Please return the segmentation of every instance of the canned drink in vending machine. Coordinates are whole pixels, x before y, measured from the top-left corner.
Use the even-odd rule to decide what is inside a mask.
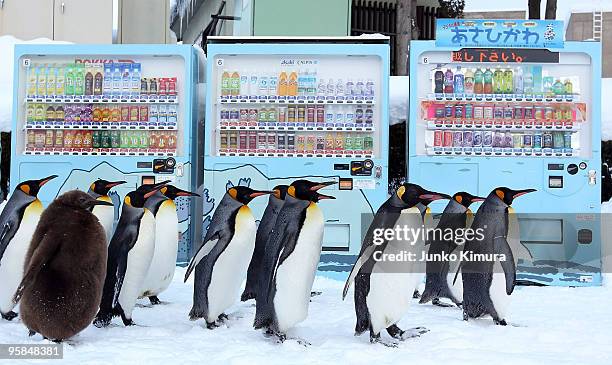
[[[565,141],[564,134],[563,132],[553,132],[553,148],[557,149],[555,150],[563,149],[565,145]]]
[[[542,147],[542,133],[538,132],[535,132],[533,136],[533,148],[536,149],[541,149]]]
[[[436,104],[434,107],[434,117],[437,119],[441,119],[445,117],[445,106],[441,104]]]
[[[248,109],[244,108],[243,108],[239,110],[239,125],[242,126],[246,126],[248,125],[249,117],[249,113]]]
[[[482,147],[483,141],[483,132],[481,131],[474,131],[472,139],[473,143],[473,147]]]
[[[369,136],[365,136],[367,137],[364,137],[364,151],[367,153],[372,153],[373,151],[373,137]]]
[[[453,147],[453,132],[451,131],[444,131],[443,138],[443,147]]]
[[[465,119],[473,119],[474,117],[474,106],[471,104],[466,104],[464,107],[464,115]]]
[[[473,132],[471,131],[463,131],[463,141],[462,143],[463,147],[473,147]]]
[[[308,105],[306,109],[306,126],[314,126],[316,118],[316,110],[314,105]]]
[[[233,153],[237,151],[238,145],[238,135],[237,131],[230,131],[229,133],[229,137],[228,152]]]
[[[344,150],[347,151],[351,151],[354,149],[353,142],[353,138],[350,133],[347,133],[344,140]]]
[[[85,130],[87,131],[83,131],[83,138],[82,147],[84,151],[91,151],[92,147],[92,138],[93,138],[91,130]]]
[[[317,105],[316,110],[316,120],[317,126],[323,126],[325,123],[325,106],[323,105]]]
[[[441,130],[435,130],[434,133],[434,141],[433,146],[436,147],[442,147],[443,143],[443,131]]]
[[[334,149],[335,149],[337,153],[342,153],[345,149],[344,141],[344,137],[343,133],[337,133],[335,137],[335,144]]]
[[[286,143],[286,147],[287,153],[293,153],[295,150],[295,133],[291,132],[288,132],[286,136],[287,140]]]
[[[248,146],[248,136],[247,131],[242,130],[238,132],[238,152],[243,153],[247,152]]]
[[[277,120],[277,111],[276,107],[270,107],[272,108],[268,108],[267,118],[266,118],[268,127],[269,126],[276,126]]]
[[[83,136],[81,130],[77,130],[75,133],[73,141],[73,150],[77,151],[81,151],[82,147]]]
[[[489,131],[484,131],[483,133],[483,137],[482,146],[485,147],[492,147],[493,145],[493,132]]]
[[[45,132],[45,136],[44,149],[48,151],[52,151],[53,150],[54,142],[54,131],[52,130],[46,130]]]
[[[572,133],[570,132],[564,132],[563,139],[564,137],[564,147],[566,150],[570,150],[571,153],[572,145]]]
[[[226,152],[227,152],[228,146],[228,133],[229,132],[221,130],[220,133],[219,138],[220,136],[219,152],[223,153]]]
[[[513,134],[510,132],[505,132],[503,135],[503,147],[506,148],[512,148],[513,146]]]
[[[172,151],[171,152],[175,153],[177,148],[177,136],[176,132],[172,131],[170,132],[168,132],[168,149]]]
[[[496,119],[503,119],[504,117],[504,107],[500,105],[495,105],[493,108],[493,118]]]
[[[295,149],[297,153],[303,153],[305,149],[306,139],[305,135],[301,134],[300,134],[296,136],[296,140]]]
[[[129,149],[130,145],[130,136],[128,131],[121,131],[120,136],[120,149],[125,150]],[[98,141],[98,148],[101,148],[101,144],[102,138],[101,132],[98,132],[98,137],[97,135]],[[95,142],[95,137],[94,140]]]
[[[277,144],[276,143],[276,133],[274,132],[269,132],[267,135],[267,152],[270,153],[276,153]]]
[[[459,131],[455,131],[453,134],[453,147],[462,147],[463,143],[463,132]]]
[[[533,148],[533,134],[529,133],[524,133],[522,136],[523,139],[522,143],[524,148],[529,148],[529,149]]]
[[[257,109],[253,108],[249,108],[251,109],[248,109],[248,120],[247,124],[250,126],[257,126],[258,122],[258,113]]]
[[[454,107],[454,116],[457,120],[458,119],[464,118],[464,109],[462,104],[456,104]]]
[[[474,106],[473,117],[475,119],[483,119],[484,117],[484,113],[483,106],[481,105],[476,105]]]
[[[318,134],[316,137],[316,145],[315,149],[317,152],[318,153],[323,153],[325,149],[325,136],[321,134]]]
[[[523,135],[518,133],[514,134],[512,134],[512,137],[513,141],[512,146],[515,150],[518,149],[522,149],[523,147]]]
[[[60,151],[63,147],[63,139],[64,131],[62,130],[56,130],[55,133],[54,150],[56,151]]]
[[[255,131],[249,131],[248,136],[248,152],[251,153],[257,153],[258,143],[257,137],[258,139],[257,132]]]
[[[277,125],[280,126],[284,126],[286,125],[287,113],[286,107],[279,107],[277,113]]]
[[[152,131],[150,131],[148,136],[149,138],[149,151],[154,151],[156,150],[159,143],[159,136],[160,132]],[[120,143],[120,147],[121,145],[121,135],[119,135]]]
[[[308,134],[306,138],[306,142],[305,149],[307,152],[313,152],[315,148],[316,143],[316,139],[315,135],[311,134]]]
[[[446,104],[445,107],[445,113],[444,117],[447,118],[453,118],[454,116],[454,108],[452,104]]]
[[[277,153],[285,153],[287,148],[286,138],[286,134],[281,132],[277,134]]]
[[[553,138],[552,133],[548,132],[546,132],[542,134],[542,148],[553,148],[554,146],[554,142]]]
[[[267,148],[267,133],[265,132],[258,132],[258,142],[257,149],[259,153],[263,153],[266,152]]]
[[[31,150],[34,148],[35,144],[35,131],[30,129],[26,131],[27,140],[26,138],[26,150]]]

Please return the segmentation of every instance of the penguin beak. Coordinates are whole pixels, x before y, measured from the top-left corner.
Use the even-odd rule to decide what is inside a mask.
[[[110,182],[104,186],[108,189],[109,189],[116,186],[127,183],[126,181],[117,181],[113,182]]]
[[[525,190],[520,190],[514,191],[512,192],[513,196],[512,194],[513,199],[517,198],[518,197],[526,194],[529,193],[537,191],[536,189],[523,189]]]
[[[196,193],[191,192],[182,190],[180,190],[175,194],[178,196],[197,196],[199,197],[200,195]]]
[[[451,199],[451,196],[441,193],[426,191],[426,192],[420,195],[419,194],[419,199],[432,201],[444,199]]]
[[[475,196],[471,198],[472,202],[481,202],[487,199],[483,197],[481,197]]]
[[[163,185],[158,187],[157,187],[150,191],[144,194],[144,199],[147,199],[153,195],[157,192],[163,187]]]
[[[52,175],[40,180],[39,181],[39,187],[41,187],[51,180],[58,177],[58,175]]]
[[[154,184],[153,185],[154,187],[160,189],[171,182],[171,180],[167,180],[162,182]]]
[[[107,206],[113,206],[115,205],[111,202],[108,202],[100,200],[94,200],[96,201],[92,202],[92,206],[100,205]]]
[[[317,192],[317,197],[319,200],[328,199],[337,199],[334,196],[326,195],[318,193]]]
[[[260,196],[270,194],[274,194],[274,191],[255,191],[249,195],[250,198],[254,198]]]
[[[337,183],[334,181],[330,181],[328,182],[323,182],[313,186],[313,187],[310,188],[311,191],[317,191],[327,186],[333,185]]]

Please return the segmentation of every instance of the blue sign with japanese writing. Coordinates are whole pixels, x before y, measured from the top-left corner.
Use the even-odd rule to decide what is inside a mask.
[[[564,32],[563,22],[555,20],[488,20],[466,19],[436,19],[436,46],[441,47],[502,47],[525,48],[564,48],[563,36]]]

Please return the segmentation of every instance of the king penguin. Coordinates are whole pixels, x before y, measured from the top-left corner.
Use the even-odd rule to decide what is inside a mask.
[[[458,192],[450,199],[441,216],[438,224],[429,244],[428,256],[445,257],[462,250],[455,251],[460,245],[454,238],[454,234],[470,227],[473,219],[473,213],[469,208],[472,203],[483,201],[482,197],[474,196],[466,192]],[[439,298],[448,298],[457,306],[461,305],[463,296],[462,280],[454,281],[454,277],[459,260],[451,260],[438,259],[426,261],[426,285],[420,300],[421,304],[431,301],[435,305],[445,307],[450,305],[440,302]],[[445,233],[449,231],[453,232],[453,237]]]
[[[419,261],[424,248],[423,218],[417,204],[428,205],[432,200],[449,199],[448,195],[429,191],[416,184],[405,183],[379,208],[364,238],[361,251],[345,285],[342,298],[346,297],[351,281],[355,281],[354,301],[357,320],[354,334],[359,335],[369,329],[371,342],[391,346],[398,344],[382,342],[380,332],[384,329],[394,338],[400,340],[417,336],[429,330],[419,327],[409,330],[401,330],[397,324],[409,307],[415,289],[422,278],[422,272]],[[389,240],[385,239],[386,232],[396,231],[414,232],[406,236],[399,237],[395,236]],[[399,254],[413,256],[403,261],[385,261],[386,254],[395,257]]]
[[[218,328],[218,323],[227,319],[225,311],[239,300],[240,292],[240,287],[244,279],[255,245],[256,227],[255,220],[248,205],[255,197],[273,193],[269,191],[259,191],[243,186],[236,186],[229,189],[224,196],[213,214],[211,223],[202,244],[190,262],[184,278],[185,282],[195,268],[193,307],[188,315],[192,321],[203,317],[209,329]]]
[[[109,205],[94,205],[92,212],[98,219],[102,225],[105,231],[107,244],[109,243],[112,237],[114,221],[115,221],[115,208],[113,204]],[[92,183],[87,193],[95,199],[112,203],[111,199],[108,195],[110,189],[118,185],[125,184],[127,181],[116,181],[112,182],[100,179],[99,179]]]
[[[469,258],[477,254],[485,254],[484,259],[462,260],[460,267],[463,283],[463,319],[475,318],[488,314],[493,318],[495,324],[506,325],[507,308],[515,285],[516,273],[516,266],[518,259],[532,260],[531,255],[525,246],[521,244],[517,218],[511,206],[515,198],[528,193],[536,191],[535,189],[513,190],[506,187],[498,187],[492,191],[478,209],[471,227],[476,233],[473,240],[466,242],[463,256]],[[496,254],[501,256],[492,256]]]
[[[274,194],[270,195],[267,205],[257,229],[255,248],[248,268],[246,285],[241,297],[241,301],[245,301],[256,298],[258,282],[258,277],[265,250],[266,243],[273,228],[281,208],[282,208],[288,187],[287,185],[278,185],[273,190]]]
[[[94,322],[95,327],[105,327],[109,325],[113,317],[120,315],[125,326],[133,325],[132,311],[137,299],[141,293],[143,283],[149,269],[154,252],[155,236],[155,218],[149,209],[145,208],[146,200],[158,191],[163,186],[157,185],[144,185],[129,193],[125,197],[120,218],[108,248],[107,272],[99,311]]]
[[[306,318],[311,295],[311,291],[321,253],[324,224],[323,214],[317,204],[320,200],[336,198],[317,192],[323,188],[337,182],[313,182],[306,180],[296,180],[288,187],[284,204],[279,213],[268,241],[259,277],[259,283],[256,300],[256,315],[254,323],[255,329],[266,328],[266,333],[275,335],[281,343],[285,340],[287,331]]]
[[[141,297],[148,297],[152,305],[160,304],[161,302],[157,296],[168,288],[173,278],[176,267],[177,256],[178,252],[179,233],[177,208],[173,199],[180,197],[199,196],[198,194],[182,190],[172,185],[168,185],[163,187],[147,200],[145,207],[149,209],[153,214],[155,218],[155,249],[149,270],[144,282]]]
[[[21,296],[20,313],[22,321],[30,331],[30,335],[38,333],[51,340],[59,341],[72,337],[90,325],[99,307],[106,270],[107,247],[104,229],[91,211],[93,207],[102,205],[113,206],[111,202],[97,199],[81,191],[73,190],[60,195],[42,214],[28,250],[24,277],[15,295],[14,302],[17,303]]]
[[[15,189],[0,215],[0,226],[2,230],[0,234],[0,313],[3,319],[11,320],[18,315],[12,311],[16,305],[13,301],[13,297],[22,279],[26,255],[30,242],[43,210],[42,204],[37,197],[41,187],[58,175],[53,175],[39,180],[30,180],[20,183]]]

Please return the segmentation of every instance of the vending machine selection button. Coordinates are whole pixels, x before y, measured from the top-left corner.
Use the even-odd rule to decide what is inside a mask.
[[[586,169],[587,165],[586,162],[582,162],[579,164],[579,168],[582,170]]]

